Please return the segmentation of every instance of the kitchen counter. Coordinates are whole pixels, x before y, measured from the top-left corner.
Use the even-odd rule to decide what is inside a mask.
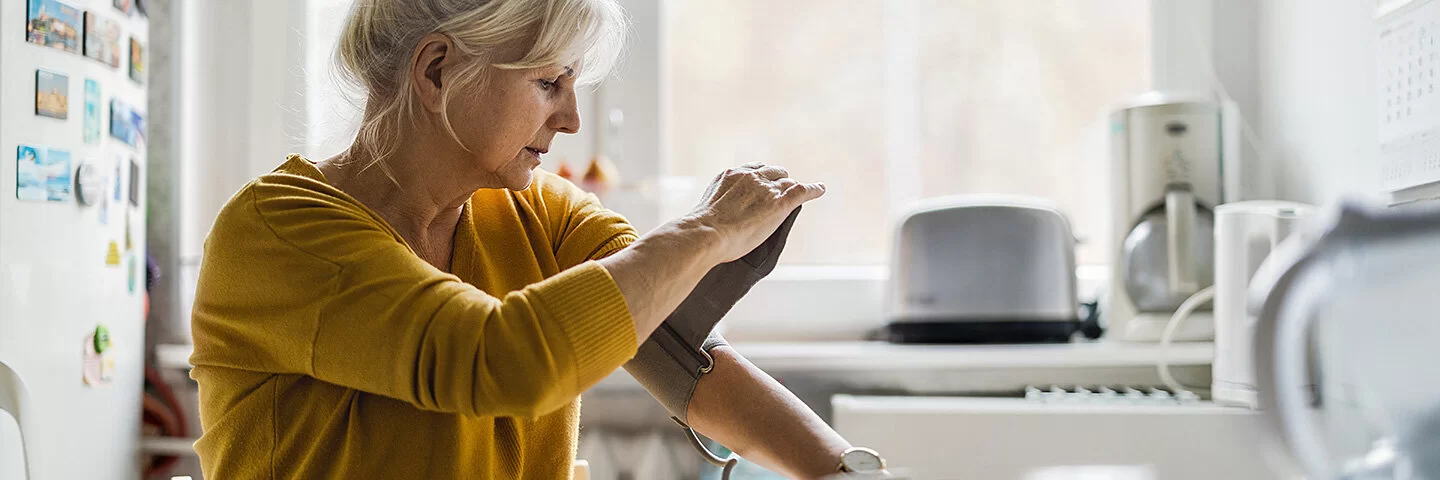
[[[1097,342],[1058,344],[1004,345],[906,345],[881,342],[841,342],[759,343],[751,342],[734,346],[740,353],[763,369],[815,371],[863,371],[886,370],[1053,367],[1068,368],[1127,366],[1153,366],[1163,352],[1157,344]],[[1172,365],[1209,365],[1214,355],[1214,343],[1175,343],[1170,346],[1168,356]]]
[[[926,371],[1007,370],[1048,369],[1061,370],[1127,368],[1152,369],[1163,353],[1168,355],[1171,366],[1180,367],[1209,366],[1214,356],[1214,343],[1174,343],[1167,354],[1155,344],[1106,342],[1020,345],[903,345],[880,342],[815,342],[773,343],[749,342],[735,345],[735,349],[756,365],[773,374],[795,375],[833,373],[896,373]],[[188,359],[194,347],[187,345],[157,345],[156,359],[160,368],[189,369]]]
[[[1212,343],[1175,343],[1165,353],[1155,344],[1109,342],[1103,341],[1062,344],[1003,345],[900,345],[881,342],[798,342],[788,343],[743,342],[734,346],[742,355],[786,385],[824,418],[830,418],[830,397],[835,394],[1020,396],[1026,386],[1121,385],[1151,386],[1160,384],[1155,365],[1163,353],[1168,356],[1174,376],[1186,385],[1209,386],[1214,347]],[[615,372],[585,393],[583,417],[586,425],[603,425],[634,429],[669,426],[668,415],[623,369]],[[161,368],[187,369],[192,347],[184,345],[157,345],[156,359]]]
[[[1214,354],[1213,343],[1175,343],[1164,353],[1157,344],[1108,342],[1103,341],[1062,344],[995,345],[902,345],[879,342],[847,342],[743,343],[733,346],[751,362],[788,385],[849,392],[879,392],[934,395],[959,394],[1015,394],[1028,385],[1160,385],[1154,364],[1166,353],[1174,374],[1183,384],[1209,386],[1209,367]],[[156,347],[156,359],[161,368],[188,369],[191,345],[160,345]],[[592,388],[590,392],[616,392],[638,391],[640,387],[627,373],[620,369]]]
[[[1183,383],[1209,386],[1209,366],[1214,356],[1214,343],[1174,343],[1166,353],[1156,344],[1107,342],[1011,345],[903,345],[880,342],[822,342],[766,343],[751,342],[734,345],[735,349],[757,366],[786,383],[821,383],[847,391],[884,391],[909,394],[1016,393],[1028,385],[1156,385],[1160,383],[1154,366],[1164,353],[1175,374]],[[639,386],[623,371],[617,371],[591,390],[632,389]]]

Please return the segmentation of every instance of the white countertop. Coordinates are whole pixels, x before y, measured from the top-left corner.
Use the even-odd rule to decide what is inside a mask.
[[[735,345],[735,349],[761,369],[795,372],[865,372],[903,370],[958,370],[975,369],[1137,367],[1152,366],[1166,353],[1171,366],[1201,366],[1210,364],[1214,354],[1214,343],[1174,343],[1165,353],[1155,344],[1110,342],[1102,341],[1063,344],[989,345],[905,345],[880,342],[804,342],[770,343],[748,342]],[[157,345],[156,350],[157,363],[162,368],[185,369],[190,367],[188,359],[193,349],[191,345]]]
[[[1171,366],[1210,365],[1214,355],[1214,343],[1175,343],[1165,353],[1155,344],[1107,342],[1053,344],[993,345],[914,345],[871,342],[752,343],[735,344],[737,351],[763,369],[818,371],[864,371],[887,370],[1031,368],[1080,368],[1152,366],[1166,353]]]

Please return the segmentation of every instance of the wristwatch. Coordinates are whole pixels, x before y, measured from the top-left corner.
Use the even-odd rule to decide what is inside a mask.
[[[886,467],[885,460],[880,456],[878,452],[872,449],[863,447],[851,447],[842,452],[838,471],[845,473],[874,473],[883,471]]]

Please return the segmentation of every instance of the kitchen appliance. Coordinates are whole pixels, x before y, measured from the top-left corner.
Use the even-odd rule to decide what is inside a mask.
[[[1074,239],[1068,220],[1048,201],[1020,196],[975,195],[940,198],[921,203],[898,221],[887,301],[888,338],[901,343],[996,343],[1067,342],[1079,327],[1075,272]]]
[[[1124,393],[1105,399],[1090,391],[1072,399],[1047,400],[993,396],[882,396],[836,395],[831,397],[832,425],[848,441],[869,445],[885,453],[888,463],[909,469],[915,479],[1022,479],[1039,470],[1064,466],[1142,466],[1154,474],[1145,478],[1168,480],[1272,480],[1286,477],[1274,475],[1267,464],[1264,451],[1254,443],[1264,430],[1262,414],[1254,410],[1224,407],[1201,401],[1181,402],[1155,395],[1132,396]],[[1078,478],[1114,480],[1118,477],[1093,475]]]
[[[146,225],[146,150],[144,123],[148,95],[145,63],[149,31],[148,18],[133,11],[132,3],[107,0],[0,0],[0,135],[0,177],[0,287],[0,377],[0,406],[18,418],[0,413],[0,479],[46,479],[137,478],[140,472],[141,402],[143,380]],[[37,116],[42,103],[47,116]]]
[[[1440,381],[1440,320],[1440,299],[1440,208],[1393,208],[1348,204],[1328,212],[1323,223],[1307,228],[1283,243],[1264,263],[1253,280],[1250,294],[1259,306],[1255,351],[1261,403],[1272,438],[1312,479],[1440,479]]]
[[[1255,408],[1257,404],[1251,355],[1253,347],[1254,316],[1247,308],[1246,290],[1251,279],[1263,260],[1278,243],[1294,231],[1299,221],[1313,212],[1313,207],[1301,203],[1278,201],[1248,201],[1223,204],[1216,208],[1217,223],[1215,229],[1218,243],[1215,266],[1216,277],[1214,286],[1202,289],[1183,302],[1173,315],[1162,334],[1160,345],[1162,350],[1169,349],[1175,334],[1198,307],[1214,300],[1215,343],[1214,374],[1210,387],[1214,399],[1217,403]],[[1203,387],[1190,387],[1180,384],[1171,374],[1166,356],[1162,355],[1157,367],[1160,378],[1167,387],[1178,390]]]
[[[1257,306],[1251,308],[1247,296],[1249,284],[1263,261],[1279,243],[1289,237],[1315,209],[1311,205],[1280,201],[1248,201],[1220,205],[1216,210],[1217,249],[1216,253],[1214,307],[1216,353],[1212,373],[1211,395],[1215,403],[1258,408],[1252,355]]]
[[[1204,97],[1152,92],[1124,105],[1111,113],[1112,233],[1116,246],[1109,286],[1101,310],[1109,336],[1128,341],[1158,341],[1170,317],[1185,299],[1213,283],[1214,233],[1214,206],[1225,202],[1226,184],[1237,184],[1237,180],[1222,177],[1223,152],[1235,152],[1234,136],[1221,134],[1235,129],[1221,121],[1234,115],[1222,115],[1222,104]],[[1175,340],[1205,340],[1213,337],[1213,322],[1208,311],[1202,311],[1175,334]]]

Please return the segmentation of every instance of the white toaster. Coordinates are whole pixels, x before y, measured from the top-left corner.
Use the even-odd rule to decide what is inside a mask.
[[[896,231],[886,306],[888,340],[901,343],[1017,343],[1068,342],[1080,326],[1075,274],[1075,240],[1068,220],[1050,202],[1026,196],[969,195],[940,198],[923,202],[900,218]]]

